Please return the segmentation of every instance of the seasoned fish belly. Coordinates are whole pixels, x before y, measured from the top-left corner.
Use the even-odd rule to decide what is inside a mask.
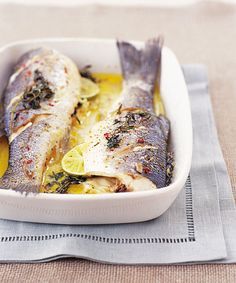
[[[154,112],[154,104],[153,99],[154,89],[160,67],[161,60],[162,38],[147,41],[143,50],[138,50],[128,42],[118,42],[118,46],[122,71],[124,79],[123,89],[119,106],[116,107],[117,110],[110,113],[106,119],[95,125],[91,131],[88,147],[84,154],[84,169],[87,174],[114,177],[121,181],[121,185],[117,191],[136,191],[140,190],[161,188],[167,186],[167,151],[170,126],[169,120],[163,116],[157,116]]]
[[[9,167],[5,175],[0,181],[0,188],[11,189],[30,192],[38,192],[41,185],[43,173],[50,159],[55,155],[58,150],[66,149],[71,122],[71,116],[79,101],[80,91],[80,76],[76,65],[67,57],[54,50],[44,48],[40,48],[29,52],[23,55],[16,66],[13,75],[10,77],[9,82],[4,94],[4,121],[5,131],[10,143],[10,154]]]

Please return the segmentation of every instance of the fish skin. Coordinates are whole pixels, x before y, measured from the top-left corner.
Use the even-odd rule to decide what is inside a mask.
[[[72,114],[79,101],[80,89],[80,76],[77,68],[71,60],[57,51],[45,48],[40,48],[26,53],[20,58],[10,79],[4,94],[4,123],[6,136],[10,139],[16,131],[24,129],[23,126],[27,125],[28,127],[14,138],[10,145],[10,156],[8,169],[4,176],[0,181],[0,188],[31,192],[39,192],[46,163],[48,162],[53,151],[58,150],[65,150],[68,140]],[[46,81],[46,85],[52,92],[51,97],[40,102],[40,108],[34,109],[29,105],[25,110],[22,101],[24,92],[34,86],[39,77],[39,84],[42,83],[42,78]],[[46,92],[50,92],[47,88]]]
[[[3,103],[0,98],[0,138],[5,135],[4,124],[3,117],[4,119],[3,115],[4,117],[3,111],[4,113],[3,108]]]
[[[91,131],[88,148],[84,154],[84,167],[86,174],[99,175],[118,178],[126,187],[128,191],[134,191],[161,188],[167,185],[166,169],[167,167],[167,151],[170,128],[170,124],[168,119],[162,115],[156,116],[154,109],[153,97],[155,84],[160,66],[161,60],[162,38],[147,41],[144,50],[138,50],[128,42],[118,42],[117,46],[119,51],[122,71],[124,79],[123,89],[120,102],[120,106],[117,111],[110,113],[106,119],[95,125]]]

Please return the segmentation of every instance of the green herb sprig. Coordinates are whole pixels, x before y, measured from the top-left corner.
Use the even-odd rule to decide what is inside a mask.
[[[49,86],[49,85],[48,81],[44,78],[42,74],[39,70],[35,70],[34,75],[34,85],[31,86],[26,89],[23,95],[23,97],[22,102],[25,109],[38,109],[41,107],[40,104],[43,101],[50,99],[54,94],[54,93]]]
[[[110,149],[119,147],[120,140],[121,140],[119,135],[117,134],[118,135],[114,135],[108,138],[107,141],[107,147]]]
[[[52,175],[48,176],[52,179],[51,180],[46,186],[48,193],[54,192],[55,193],[66,194],[69,187],[73,184],[78,184],[82,183],[86,181],[86,178],[82,176],[75,176],[69,175],[62,171],[61,172],[55,173],[53,171]],[[56,190],[50,190],[54,185],[58,185],[57,186]]]

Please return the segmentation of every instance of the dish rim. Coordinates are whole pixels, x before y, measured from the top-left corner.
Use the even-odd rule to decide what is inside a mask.
[[[192,125],[192,120],[190,108],[190,102],[188,96],[187,98],[188,109],[186,111],[190,112],[189,118],[190,118],[189,124],[191,125],[190,129],[189,144],[188,153],[185,155],[190,157],[188,158],[186,157],[183,168],[186,170],[180,170],[180,171],[175,181],[169,185],[155,190],[140,191],[128,192],[124,192],[117,194],[113,193],[95,194],[64,194],[42,193],[22,192],[11,190],[4,189],[0,189],[0,195],[7,196],[13,196],[17,198],[29,198],[45,200],[63,200],[67,199],[72,201],[80,199],[86,200],[88,201],[96,199],[100,200],[113,199],[122,199],[146,197],[156,196],[158,194],[164,194],[175,189],[176,190],[180,187],[184,185],[182,180],[186,180],[188,173],[185,171],[189,171],[191,165],[192,155],[193,134]],[[71,42],[69,41],[78,42],[88,42],[92,43],[95,42],[112,43],[116,42],[116,38],[97,38],[75,37],[45,37],[41,38],[37,38],[14,41],[4,45],[0,49],[0,55],[9,48],[10,48],[26,44],[33,44],[39,42]],[[169,47],[163,46],[163,50],[164,49],[174,57],[180,68],[180,66],[175,54]],[[145,42],[138,40],[127,40],[135,45],[141,46]],[[184,86],[188,94],[186,83],[184,79]]]

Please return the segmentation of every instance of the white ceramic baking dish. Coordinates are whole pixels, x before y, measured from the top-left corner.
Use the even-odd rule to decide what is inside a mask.
[[[113,194],[91,195],[31,194],[26,195],[10,190],[0,190],[0,218],[23,221],[66,224],[93,224],[116,223],[123,223],[144,221],[158,217],[169,208],[183,187],[187,178],[190,169],[192,152],[192,128],[190,107],[187,90],[182,72],[179,64],[175,56],[171,50],[164,46],[162,56],[161,83],[160,87],[168,118],[171,120],[171,145],[174,151],[176,165],[172,184],[167,187],[160,189],[140,192],[136,192]],[[41,39],[17,42],[5,46],[0,49],[0,93],[1,95],[14,65],[18,58],[25,52],[33,48],[41,46],[47,46],[56,49],[70,57],[74,60],[80,68],[88,64],[92,64],[92,70],[96,72],[120,72],[120,68],[115,40],[91,39],[63,38],[58,39]],[[143,42],[132,42],[138,47],[142,46]]]

